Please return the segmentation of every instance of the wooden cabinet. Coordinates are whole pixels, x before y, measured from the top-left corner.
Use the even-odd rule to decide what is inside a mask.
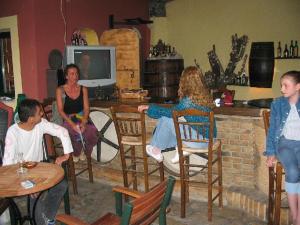
[[[108,30],[103,33],[100,38],[100,45],[116,46],[116,84],[119,89],[123,89],[126,88],[131,89],[135,89],[140,88],[140,41],[138,31],[131,29],[126,29],[124,28],[120,29],[114,29]]]

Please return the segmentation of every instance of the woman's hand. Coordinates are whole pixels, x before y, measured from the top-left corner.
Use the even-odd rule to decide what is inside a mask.
[[[80,131],[83,133],[84,132],[86,128],[87,120],[86,119],[82,119],[81,123],[80,124]]]
[[[269,167],[273,167],[276,161],[276,160],[275,156],[268,156],[266,161],[266,165]]]
[[[143,112],[144,110],[148,110],[149,106],[150,105],[140,105],[139,107],[138,105],[138,110],[139,112]]]

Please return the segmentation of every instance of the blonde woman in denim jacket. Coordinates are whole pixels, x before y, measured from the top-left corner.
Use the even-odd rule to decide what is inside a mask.
[[[173,107],[169,108],[159,106],[155,104],[147,105],[142,105],[138,107],[139,111],[147,110],[147,115],[150,117],[158,120],[155,131],[150,144],[146,146],[147,155],[148,154],[159,162],[163,161],[163,156],[160,151],[167,148],[175,147],[177,145],[177,141],[172,116],[172,112],[175,110],[179,111],[180,110],[189,109],[193,108],[208,112],[212,110],[213,104],[212,98],[203,80],[203,76],[197,67],[191,66],[185,69],[182,73],[180,80],[178,94],[180,100],[178,104]],[[193,116],[185,118],[188,122],[206,122],[207,118],[199,116]],[[205,146],[201,146],[206,143],[186,143],[191,147],[203,147]],[[208,128],[206,133],[200,133],[204,137],[208,137]],[[214,123],[214,137],[216,137],[216,126]],[[171,162],[178,162],[178,155]],[[196,131],[194,131],[194,135],[196,136]],[[198,144],[197,146],[194,144]]]
[[[268,133],[266,145],[266,150],[264,153],[267,157],[267,166],[269,167],[273,166],[277,158],[282,164],[285,170],[285,188],[288,195],[288,199],[293,225],[300,225],[300,71],[290,71],[282,75],[281,80],[281,91],[283,96],[276,99],[272,102],[271,109],[270,127]]]

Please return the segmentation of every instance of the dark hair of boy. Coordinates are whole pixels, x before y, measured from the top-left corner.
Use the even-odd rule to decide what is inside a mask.
[[[29,117],[33,117],[35,114],[37,110],[37,107],[40,107],[40,103],[37,100],[33,99],[26,99],[22,100],[19,106],[18,111],[18,115],[21,122],[27,122]]]

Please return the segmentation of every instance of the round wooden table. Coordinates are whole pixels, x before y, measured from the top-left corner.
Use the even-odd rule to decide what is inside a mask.
[[[58,165],[50,163],[45,163],[39,162],[34,168],[28,169],[26,174],[18,174],[17,172],[18,168],[17,164],[5,166],[0,167],[0,197],[10,197],[26,195],[42,191],[51,188],[62,180],[64,176],[64,171],[62,167]],[[26,189],[21,186],[21,181],[25,180],[29,180],[34,181],[36,185],[32,188]]]
[[[17,170],[19,168],[17,164],[5,166],[0,167],[0,197],[4,197],[8,199],[14,211],[13,213],[19,223],[19,224],[23,224],[28,219],[31,225],[36,225],[35,216],[35,207],[42,192],[54,186],[60,182],[64,177],[64,171],[62,167],[58,165],[50,163],[45,163],[39,162],[36,166],[32,168],[27,170],[27,173],[23,174],[18,174]],[[22,216],[20,211],[18,207],[14,201],[12,197],[20,196],[24,196],[27,195],[27,211],[28,211],[26,216]],[[32,214],[30,211],[30,201],[29,194],[37,193],[35,192],[39,192],[37,199],[34,204]],[[34,182],[35,186],[31,188],[26,189],[21,185],[21,181],[30,180]]]

